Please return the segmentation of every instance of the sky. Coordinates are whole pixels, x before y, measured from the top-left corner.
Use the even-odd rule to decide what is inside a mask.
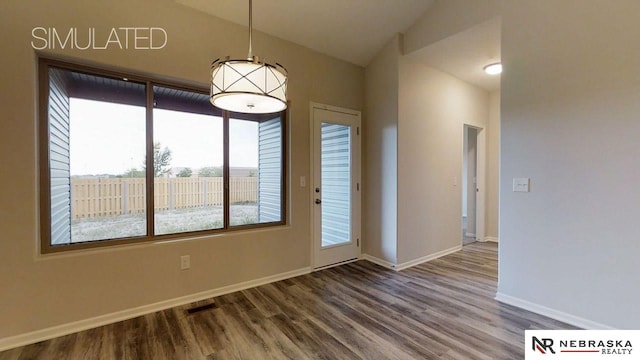
[[[71,135],[70,140],[71,175],[121,174],[132,168],[142,169],[145,153],[145,107],[74,98],[70,98]],[[154,109],[154,142],[160,142],[163,148],[168,147],[172,153],[171,167],[188,167],[194,169],[210,166],[222,166],[222,118],[160,109]],[[257,123],[233,119],[230,123],[230,167],[258,167]]]

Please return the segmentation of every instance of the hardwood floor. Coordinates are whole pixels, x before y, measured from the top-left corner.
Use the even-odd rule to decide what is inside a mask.
[[[570,329],[574,327],[494,301],[497,278],[497,245],[490,243],[474,243],[464,247],[462,251],[400,272],[391,271],[366,261],[361,261],[163,311],[0,353],[0,359],[321,359],[524,359],[524,329]],[[212,307],[189,315],[187,310],[197,306]]]

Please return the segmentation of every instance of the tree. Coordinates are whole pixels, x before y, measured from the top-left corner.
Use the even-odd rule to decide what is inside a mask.
[[[193,172],[192,171],[189,167],[182,169],[177,175],[177,177],[191,177]]]
[[[145,170],[139,170],[135,168],[132,168],[128,170],[118,177],[125,178],[144,178],[145,176]]]
[[[166,147],[163,149],[161,149],[161,142],[154,142],[153,151],[153,165],[154,177],[160,177],[166,174],[170,171],[170,163],[172,159],[171,155],[172,153],[170,149]],[[146,169],[146,158],[143,164],[143,169]]]
[[[199,170],[198,175],[201,177],[222,177],[222,168],[220,167],[204,167]]]

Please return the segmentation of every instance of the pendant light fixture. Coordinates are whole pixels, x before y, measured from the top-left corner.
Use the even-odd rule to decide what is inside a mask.
[[[252,55],[252,0],[249,0],[249,45],[248,56],[246,60],[233,60],[227,57],[223,60],[217,59],[212,64],[210,101],[215,107],[233,112],[257,114],[278,112],[287,108],[287,71],[283,66],[277,63],[274,65],[260,61],[258,57]]]

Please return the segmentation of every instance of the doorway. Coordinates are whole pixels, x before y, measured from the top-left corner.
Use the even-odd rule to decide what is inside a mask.
[[[360,112],[315,104],[311,105],[312,156],[312,185],[311,189],[313,236],[313,268],[319,269],[359,259],[361,226],[360,213],[361,195],[360,188]]]
[[[463,143],[462,196],[462,244],[465,245],[477,241],[484,241],[484,186],[485,170],[485,131],[481,128],[464,124]]]

